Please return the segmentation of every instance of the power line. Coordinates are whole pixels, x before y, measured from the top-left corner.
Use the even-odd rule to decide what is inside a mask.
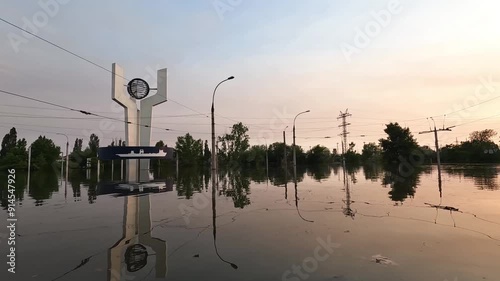
[[[85,115],[90,115],[100,117],[104,119],[115,120],[115,121],[124,122],[128,124],[138,125],[139,126],[143,127],[147,127],[165,130],[170,132],[170,129],[164,128],[155,127],[136,123],[130,121],[126,121],[116,118],[105,116],[98,114],[97,114],[83,110],[76,109],[62,105],[57,104],[33,98],[19,94],[3,90],[0,89],[0,93],[3,93],[9,95],[38,102],[60,108],[66,109],[70,111],[80,112],[81,113]]]
[[[1,21],[11,26],[29,34],[41,40],[46,43],[59,49],[84,61],[93,65],[107,72],[122,78],[126,80],[126,81],[130,81],[127,78],[117,74],[105,67],[86,58],[73,52],[66,48],[65,48],[58,44],[52,42],[27,30],[15,24],[0,17],[0,21]],[[194,109],[175,101],[171,99],[168,99],[171,101],[183,107],[198,113],[202,114],[202,113]],[[205,116],[208,118],[208,115]]]

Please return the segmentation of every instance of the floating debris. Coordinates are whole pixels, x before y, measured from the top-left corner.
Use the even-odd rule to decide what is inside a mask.
[[[192,257],[197,258],[199,258],[200,255],[198,254],[196,254]]]
[[[397,263],[391,260],[387,257],[385,257],[383,256],[379,254],[377,255],[372,256],[372,259],[371,259],[373,262],[385,265],[394,265],[392,266],[398,265]]]
[[[446,210],[459,212],[459,209],[454,207],[448,206],[444,206],[431,204],[429,203],[424,203],[427,205],[434,208],[442,209]]]

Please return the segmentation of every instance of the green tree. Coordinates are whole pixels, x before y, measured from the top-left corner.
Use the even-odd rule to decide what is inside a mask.
[[[100,141],[98,136],[94,134],[91,134],[89,141],[88,146],[90,150],[90,156],[93,157],[97,157],[97,152],[99,147],[99,143]]]
[[[355,148],[355,143],[353,142],[351,142],[347,151],[344,156],[345,156],[345,158],[346,164],[353,165],[358,165],[360,161],[361,157],[361,155],[356,152],[354,148]]]
[[[380,147],[376,143],[370,142],[372,143],[364,144],[363,147],[361,157],[364,162],[369,161],[376,161],[381,158],[382,151]]]
[[[165,147],[165,145],[163,141],[162,140],[158,141],[155,145],[155,147],[159,147],[160,148]]]
[[[208,145],[208,141],[206,139],[204,143],[203,158],[203,164],[205,165],[209,165],[211,161],[211,152]]]
[[[80,152],[82,151],[83,139],[77,138],[76,137],[73,149],[73,152]]]
[[[266,146],[264,145],[255,145],[250,147],[251,148],[244,152],[244,163],[250,166],[265,166],[266,154]]]
[[[386,139],[380,139],[379,142],[382,149],[382,158],[385,163],[390,164],[400,163],[403,161],[409,161],[411,155],[414,151],[418,149],[418,144],[411,133],[409,128],[403,128],[397,123],[391,123],[386,125],[384,132],[388,135]]]
[[[306,155],[307,162],[310,164],[321,164],[328,163],[331,159],[331,155],[330,150],[326,147],[320,145],[316,145],[307,152]]]
[[[491,129],[484,129],[486,130],[479,131],[475,131],[471,133],[470,132],[469,138],[471,142],[494,143],[491,139],[498,134],[497,133],[497,132]]]
[[[471,133],[468,141],[457,144],[446,145],[441,151],[441,160],[445,163],[496,163],[500,162],[500,151],[498,145],[494,143],[493,138],[497,133],[493,130],[487,129],[482,131],[475,131]]]
[[[49,167],[54,165],[57,161],[61,152],[59,146],[56,146],[52,140],[47,138],[44,136],[39,136],[37,140],[36,140],[31,144],[32,158],[32,164],[34,169],[40,169]]]
[[[217,139],[221,144],[220,154],[219,159],[220,157],[223,163],[232,165],[241,163],[244,152],[250,147],[249,143],[248,128],[240,122],[233,125],[232,128],[231,133],[222,136]]]
[[[15,147],[17,143],[17,132],[15,128],[16,127],[12,127],[9,132],[9,133],[5,135],[2,141],[1,146],[0,153],[0,157],[5,157],[10,150],[15,148]]]
[[[202,139],[195,140],[188,132],[185,136],[181,136],[177,138],[176,147],[177,155],[179,158],[179,163],[182,165],[197,165],[201,163],[203,157],[202,152]]]
[[[3,137],[0,153],[0,168],[13,168],[22,169],[27,166],[27,150],[26,152],[27,143],[24,138],[19,140],[17,138],[17,133],[14,127]]]

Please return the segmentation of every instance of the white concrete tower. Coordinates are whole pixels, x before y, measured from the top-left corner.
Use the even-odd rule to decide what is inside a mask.
[[[167,101],[167,69],[162,69],[157,71],[157,90],[156,94],[147,97],[139,101],[140,106],[138,110],[137,100],[126,93],[126,83],[123,69],[115,63],[112,64],[112,99],[123,107],[125,111],[125,138],[127,146],[151,146],[151,130],[152,108],[155,106]],[[149,159],[136,160],[135,158],[127,160],[126,178],[127,182],[143,182],[149,180]],[[140,171],[138,171],[140,165]]]

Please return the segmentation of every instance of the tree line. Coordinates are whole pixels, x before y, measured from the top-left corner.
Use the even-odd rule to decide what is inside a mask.
[[[415,162],[417,157],[420,164],[436,163],[437,157],[436,151],[427,146],[420,146],[415,139],[409,128],[403,128],[397,123],[389,123],[384,130],[387,136],[378,141],[364,144],[360,154],[356,150],[356,145],[352,142],[348,145],[348,149],[343,153],[318,144],[306,151],[301,146],[296,146],[296,157],[298,165],[306,165],[340,163],[343,159],[348,164],[382,163],[388,165],[395,165],[404,162]],[[272,143],[268,146],[264,145],[251,145],[247,127],[240,122],[233,125],[230,132],[217,138],[217,162],[220,167],[261,167],[266,165],[266,158],[270,166],[282,166],[293,162],[293,146],[278,142]],[[471,132],[467,141],[454,144],[448,144],[441,148],[441,162],[446,163],[500,163],[500,149],[493,139],[497,134],[495,130],[488,129]],[[175,144],[175,149],[180,165],[185,166],[209,166],[211,162],[211,151],[207,140],[195,139],[188,133],[183,136],[179,136]],[[28,148],[26,138],[19,139],[14,126],[2,139],[0,154],[0,169],[10,168],[27,169]],[[44,136],[40,136],[31,144],[32,158],[32,169],[37,170],[50,166],[54,167],[59,165],[61,152],[61,148],[50,139]],[[84,141],[81,137],[75,139],[72,150],[69,156],[71,168],[86,168],[88,159],[92,167],[97,167],[97,153],[101,143],[97,135],[92,133],[84,149]],[[108,146],[126,146],[125,140],[112,140]],[[169,161],[164,160],[158,161],[152,160],[152,166],[155,167]],[[156,147],[165,147],[164,141],[158,141]]]

